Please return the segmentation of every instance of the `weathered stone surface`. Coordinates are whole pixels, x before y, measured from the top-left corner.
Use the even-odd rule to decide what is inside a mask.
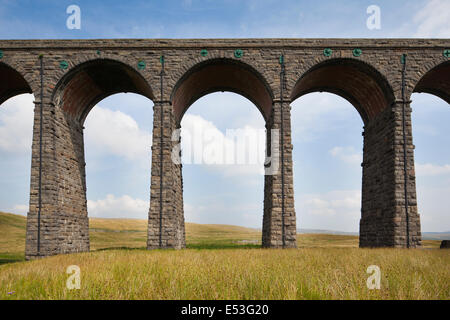
[[[243,95],[255,103],[265,119],[268,137],[272,128],[280,130],[278,145],[282,151],[282,168],[273,175],[265,175],[263,247],[296,247],[296,215],[294,207],[290,102],[304,94],[316,91],[328,91],[342,96],[353,104],[365,123],[362,193],[362,212],[360,226],[360,247],[389,246],[393,247],[420,246],[421,237],[415,185],[414,148],[412,137],[410,97],[413,92],[427,92],[435,94],[450,103],[450,63],[442,52],[450,47],[449,39],[205,39],[111,39],[104,40],[0,40],[0,48],[4,53],[0,61],[0,103],[19,93],[29,92],[35,95],[35,111],[33,135],[30,193],[30,208],[28,213],[26,255],[27,259],[63,253],[89,251],[89,244],[83,130],[83,122],[92,107],[103,98],[118,92],[135,92],[155,101],[154,111],[148,234],[148,248],[185,248],[183,201],[182,165],[172,163],[171,152],[177,141],[172,141],[172,131],[179,127],[183,114],[195,100],[205,94],[222,90],[233,91]],[[280,54],[285,58],[285,79],[282,91],[280,77]],[[39,185],[41,189],[40,247],[37,251],[39,199]],[[401,56],[407,54],[404,91],[402,89],[402,69]],[[353,48],[362,48],[362,56],[353,57]],[[163,78],[161,83],[161,55],[165,62]],[[330,57],[324,56],[325,47],[334,51]],[[242,57],[236,58],[234,53],[237,48],[243,51]],[[41,87],[40,55],[44,66]],[[137,67],[140,61],[145,61],[145,68]],[[200,55],[201,49],[207,49],[207,56]],[[39,169],[42,165],[41,183],[39,184]],[[61,61],[67,62],[67,68],[61,68]],[[267,149],[273,143],[267,138]],[[42,158],[39,152],[42,137]]]

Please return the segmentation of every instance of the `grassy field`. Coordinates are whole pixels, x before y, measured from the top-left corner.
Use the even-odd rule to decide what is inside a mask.
[[[25,217],[0,213],[0,295],[0,299],[446,299],[450,299],[450,251],[437,249],[440,241],[424,241],[424,249],[405,250],[399,249],[359,249],[357,236],[349,236],[314,234],[303,234],[298,236],[298,249],[280,250],[259,248],[261,235],[260,231],[236,226],[186,224],[188,250],[145,250],[146,240],[146,220],[100,219],[90,219],[91,252],[51,257],[36,261],[25,262],[23,257],[25,233]],[[78,265],[81,271],[81,290],[68,290],[66,268],[70,265]],[[368,290],[366,284],[369,275],[365,271],[369,265],[378,265],[381,270],[381,290]]]

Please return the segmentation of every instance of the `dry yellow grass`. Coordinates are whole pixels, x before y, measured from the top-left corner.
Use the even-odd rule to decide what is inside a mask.
[[[107,248],[145,248],[147,236],[147,220],[119,219],[106,219],[90,218],[90,234],[91,250],[95,250]],[[204,225],[192,223],[186,223],[186,236],[188,246],[194,248],[211,248],[236,246],[240,244],[247,244],[241,240],[249,240],[252,242],[260,242],[261,238],[261,232],[255,229],[251,229],[243,227],[226,225]]]
[[[128,250],[116,250],[58,256],[31,262],[22,262],[0,266],[0,298],[7,299],[449,299],[450,254],[443,250],[423,250],[328,248],[275,250],[253,249],[164,251]],[[374,264],[380,267],[382,275],[381,290],[370,290],[366,287],[367,267]],[[68,276],[65,269],[70,265],[78,265],[81,270],[81,290],[69,290],[65,287]],[[13,295],[6,294],[15,291]]]
[[[179,251],[169,250],[146,251],[146,220],[106,219],[90,219],[90,235],[92,252],[51,257],[35,261],[0,264],[0,299],[446,299],[450,299],[450,250],[424,249],[405,250],[399,249],[359,249],[357,236],[302,234],[298,236],[299,249],[279,250],[260,249],[255,243],[260,242],[261,233],[257,230],[233,226],[186,224],[186,230],[188,249]],[[0,262],[3,255],[4,262],[23,259],[25,228],[25,217],[0,214]],[[367,276],[366,270],[369,265],[379,265],[382,275],[381,290],[368,290],[366,284]],[[68,290],[65,285],[68,277],[65,269],[70,265],[78,265],[81,269],[81,290]],[[439,241],[423,241],[428,247],[439,246]],[[101,249],[127,247],[119,250]]]
[[[8,213],[4,213],[0,212],[0,253],[14,253],[24,251],[25,245],[25,237],[26,219],[25,217]]]

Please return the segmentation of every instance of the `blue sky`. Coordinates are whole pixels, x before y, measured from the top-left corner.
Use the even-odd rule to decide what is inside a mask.
[[[266,1],[258,0],[198,1],[194,0],[174,1],[40,1],[0,0],[0,39],[67,38],[233,38],[260,37],[364,37],[368,38],[427,37],[449,38],[450,34],[450,0],[369,1]],[[345,100],[335,95],[314,93],[302,97],[292,103],[292,114],[295,199],[298,227],[355,231],[359,230],[361,177],[362,121],[354,107]],[[89,216],[116,217],[147,218],[150,178],[150,154],[153,102],[144,97],[132,94],[118,94],[101,101],[87,117],[85,133]],[[258,166],[215,166],[188,164],[183,166],[185,211],[186,221],[205,223],[222,223],[261,228],[263,201],[263,177]],[[412,108],[418,197],[423,231],[450,231],[450,149],[446,146],[450,145],[450,109],[446,102],[430,95],[414,93]],[[26,214],[28,202],[33,100],[29,95],[22,95],[6,101],[0,108],[0,210]],[[195,126],[208,128],[223,136],[227,129],[251,128],[264,129],[262,116],[253,104],[242,96],[230,93],[214,93],[199,99],[187,112],[182,123],[184,132]],[[66,7],[76,3],[81,9],[81,30],[66,29]],[[366,8],[373,3],[381,8],[381,30],[368,30]]]

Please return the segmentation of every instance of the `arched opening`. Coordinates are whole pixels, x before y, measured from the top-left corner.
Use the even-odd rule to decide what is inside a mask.
[[[421,93],[427,93],[432,94],[442,99],[450,105],[450,62],[444,62],[427,72],[419,81],[414,89],[414,92]]]
[[[448,124],[450,120],[450,62],[445,62],[435,67],[426,73],[417,84],[411,97],[412,122],[415,151],[415,171],[417,190],[417,198],[418,208],[421,218],[422,237],[426,245],[428,240],[437,240],[448,239],[448,232],[450,228],[450,217],[447,210],[450,205],[448,196],[450,192],[450,149],[446,146],[450,145],[450,133],[448,129]],[[436,242],[436,246],[440,243]]]
[[[98,59],[86,62],[72,69],[58,84],[52,100],[63,109],[65,113],[71,116],[82,124],[92,107],[105,98],[116,93],[134,93],[142,95],[153,101],[154,99],[153,93],[149,85],[142,75],[129,66],[117,61],[106,59]]]
[[[184,75],[175,87],[172,96],[173,109],[176,121],[181,129],[182,146],[184,207],[186,222],[187,245],[192,247],[213,246],[224,247],[240,245],[257,246],[261,244],[260,233],[251,228],[261,228],[262,223],[264,178],[265,132],[265,120],[270,117],[272,105],[272,94],[267,84],[255,69],[238,61],[222,59],[216,59],[196,65]],[[250,238],[233,244],[233,234]],[[212,233],[206,241],[198,233],[203,231]],[[209,224],[202,227],[188,222]],[[240,226],[245,228],[233,228],[228,225]]]
[[[171,97],[175,117],[179,123],[184,113],[194,102],[206,94],[221,91],[227,91],[237,93],[245,97],[254,103],[260,111],[266,121],[271,114],[273,95],[269,86],[260,73],[250,66],[235,60],[227,59],[213,59],[198,64],[185,73],[176,85]]]
[[[294,146],[294,160],[298,166],[294,171],[295,180],[297,216],[300,228],[324,229],[319,227],[321,220],[326,230],[354,232],[359,229],[360,237],[360,246],[364,246],[368,235],[376,237],[376,232],[372,231],[378,227],[377,216],[383,211],[378,206],[379,184],[386,183],[382,188],[388,188],[387,174],[378,169],[378,164],[385,162],[377,147],[382,138],[375,124],[383,122],[382,115],[395,101],[393,92],[386,79],[373,67],[363,62],[352,59],[331,59],[314,66],[299,78],[292,91],[291,96],[294,117],[292,123],[294,143],[299,142],[299,150]],[[305,159],[306,155],[317,153],[315,166],[309,165]],[[311,128],[302,134],[298,132],[299,127],[305,126],[309,116]],[[307,219],[312,225],[302,226],[303,211],[307,211]],[[350,113],[349,103],[357,110],[361,120]],[[317,132],[317,143],[308,143],[307,139],[314,139],[313,132]],[[361,125],[363,125],[364,146],[362,151]],[[346,210],[349,216],[333,217]],[[375,247],[378,240],[370,238],[370,245]],[[320,94],[316,92],[325,92],[335,94],[341,98],[327,94]],[[304,111],[296,111],[295,107],[303,107]],[[316,182],[321,180],[325,183],[319,186]],[[302,119],[296,116],[297,112],[303,115]],[[359,228],[355,223],[360,217]],[[361,212],[359,217],[354,216],[356,212]],[[361,187],[361,166],[363,166]],[[311,169],[316,168],[316,176]]]
[[[29,208],[30,169],[33,122],[34,97],[30,86],[20,73],[9,66],[0,62],[0,191],[0,231],[8,241],[0,244],[0,264],[24,259],[25,239],[23,235],[25,230],[26,222],[25,217]]]
[[[62,215],[82,221],[73,236],[63,241],[81,242],[81,252],[90,247],[91,250],[122,247],[138,247],[145,248],[148,212],[149,208],[151,141],[153,94],[148,82],[138,71],[123,63],[111,60],[98,59],[81,64],[69,72],[57,85],[53,97],[59,119],[58,132],[63,146],[56,151],[61,156],[59,169],[61,174],[58,189],[58,201]],[[87,233],[88,211],[90,219],[90,229]],[[124,222],[123,218],[130,219]]]
[[[31,87],[22,75],[11,67],[5,64],[0,62],[0,84],[1,82],[0,91],[0,104],[1,104],[10,98],[22,94],[27,93],[31,94],[32,92]]]
[[[349,101],[356,109],[360,114],[364,122],[366,122],[375,117],[387,107],[393,103],[394,99],[393,92],[388,83],[380,73],[368,64],[354,59],[332,59],[321,63],[313,67],[304,74],[297,82],[291,94],[291,102],[305,94],[315,92],[326,92],[333,93]]]
[[[264,181],[263,177],[265,146],[265,122],[260,113],[249,100],[236,94],[225,92],[206,95],[195,102],[184,115],[181,124],[183,167],[184,205],[186,225],[187,247],[195,247],[255,246],[260,244],[260,237],[256,229],[261,228],[264,193]],[[207,238],[201,236],[211,232]],[[231,225],[245,228],[229,227]]]
[[[150,173],[152,118],[152,111],[153,103],[143,95],[119,93],[108,97],[99,102],[89,113],[84,124],[87,198],[87,204],[90,221],[90,238],[91,250],[122,247],[133,248],[146,248],[147,224],[149,206],[148,201],[150,186]]]
[[[298,218],[300,231],[299,240],[299,247],[303,243],[320,239],[315,233],[351,235],[357,235],[359,230],[359,222],[361,215],[361,187],[362,173],[361,166],[362,160],[363,140],[361,134],[363,122],[360,116],[348,101],[334,94],[317,92],[304,95],[292,103],[291,118],[293,153],[292,152],[294,174],[295,206]],[[350,239],[337,237],[335,245],[349,243]],[[351,244],[357,246],[357,239],[353,236]]]

